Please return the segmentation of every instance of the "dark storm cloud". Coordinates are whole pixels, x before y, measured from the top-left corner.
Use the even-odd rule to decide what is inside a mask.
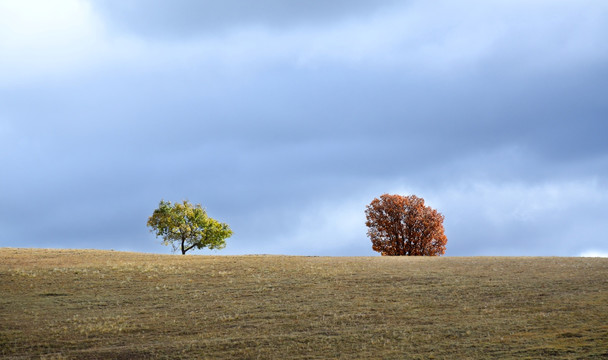
[[[108,31],[95,38],[105,52],[88,65],[56,75],[22,79],[17,76],[0,86],[0,167],[7,170],[0,178],[0,224],[5,231],[0,246],[20,246],[87,247],[164,251],[146,230],[145,221],[160,199],[201,201],[212,216],[229,223],[236,232],[223,253],[270,253],[336,255],[372,255],[364,228],[364,206],[383,192],[417,193],[446,215],[449,255],[575,255],[585,250],[605,250],[605,218],[608,206],[608,154],[605,94],[608,90],[607,50],[596,40],[605,36],[605,25],[589,26],[588,17],[554,9],[553,15],[573,31],[551,32],[534,10],[513,24],[510,18],[529,8],[501,4],[509,11],[503,16],[469,5],[496,18],[489,23],[473,11],[453,18],[443,6],[436,9],[413,1],[412,6],[378,14],[378,18],[341,24],[342,19],[375,12],[377,2],[319,2],[303,11],[298,4],[271,3],[250,10],[245,3],[232,13],[234,3],[182,2],[175,3],[99,2]],[[602,6],[587,3],[578,10],[597,17],[594,24],[607,15]],[[239,28],[238,34],[212,36],[205,32]],[[592,45],[565,51],[561,45],[584,41]],[[121,39],[124,27],[145,37]],[[520,36],[529,29],[545,31],[540,38]],[[402,28],[402,23],[417,25],[413,36]],[[483,38],[494,31],[493,24],[500,24],[497,37]],[[375,41],[365,43],[363,34],[374,34]],[[262,24],[269,29],[262,31],[246,29]],[[165,38],[163,42],[150,41],[148,36]]]
[[[113,23],[121,28],[141,35],[165,38],[197,35],[229,29],[253,26],[264,26],[281,28],[302,25],[316,25],[354,16],[365,15],[397,2],[396,0],[344,0],[324,1],[320,0],[287,2],[278,0],[249,1],[233,0],[218,1],[202,0],[180,0],[168,2],[160,0],[138,1],[124,1],[96,0],[92,3]]]
[[[128,224],[142,223],[158,199],[201,199],[211,211],[233,223],[242,232],[271,237],[274,232],[290,233],[298,216],[297,209],[309,207],[311,202],[348,196],[360,186],[379,178],[399,177],[413,186],[431,183],[442,186],[463,178],[471,170],[485,172],[488,177],[534,178],[539,162],[520,163],[493,156],[486,165],[479,161],[450,168],[451,164],[474,154],[520,144],[540,159],[558,149],[570,155],[543,160],[542,169],[568,167],[574,155],[579,160],[587,155],[577,149],[594,140],[600,121],[595,128],[585,128],[585,122],[571,117],[582,129],[560,121],[571,105],[550,104],[554,90],[540,79],[535,82],[535,93],[522,93],[493,82],[500,90],[484,94],[485,79],[468,79],[467,92],[459,93],[457,86],[444,83],[431,85],[401,78],[361,79],[335,69],[326,69],[320,77],[300,73],[262,74],[237,88],[230,89],[231,96],[219,100],[207,93],[204,86],[176,92],[157,85],[158,90],[133,96],[130,89],[121,89],[119,78],[95,77],[87,82],[35,91],[28,90],[28,105],[18,103],[23,94],[5,95],[5,107],[13,118],[40,119],[17,126],[21,134],[37,147],[23,146],[19,150],[29,153],[15,161],[12,187],[24,190],[9,195],[9,203],[20,209],[19,199],[33,197],[38,208],[53,210],[41,216],[44,226],[32,236],[57,239],[44,243],[51,247],[54,241],[76,246],[78,234],[88,233],[127,238],[137,232]],[[601,104],[594,112],[588,109],[598,100],[590,96],[588,105],[580,104],[591,120],[603,114]],[[548,101],[530,109],[525,110],[530,96]],[[26,227],[25,214],[19,212],[11,222]],[[296,242],[284,252],[305,251],[306,246]],[[597,169],[585,169],[586,175],[604,175]],[[500,231],[502,240],[509,237],[508,224]],[[66,220],[74,210],[80,214],[74,221]],[[508,99],[506,106],[488,106],[482,104],[498,104]],[[491,161],[502,161],[494,170]],[[89,93],[80,89],[103,89]],[[462,255],[470,244],[461,248]]]

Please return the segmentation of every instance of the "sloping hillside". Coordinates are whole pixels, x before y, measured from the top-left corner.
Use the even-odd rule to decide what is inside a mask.
[[[431,258],[236,256],[174,256],[87,250],[0,249],[0,357],[9,359],[46,358],[298,358],[495,358],[500,357],[607,358],[608,352],[608,258]]]

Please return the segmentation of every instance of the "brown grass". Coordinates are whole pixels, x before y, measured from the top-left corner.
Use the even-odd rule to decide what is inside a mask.
[[[0,357],[10,359],[36,359],[230,358],[248,359],[408,358],[608,358],[608,258],[436,258],[237,256],[171,256],[103,251],[22,249],[0,248]]]

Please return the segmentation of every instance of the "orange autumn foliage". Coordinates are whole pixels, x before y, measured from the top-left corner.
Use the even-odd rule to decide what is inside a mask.
[[[424,199],[414,196],[416,195],[406,196],[384,194],[378,199],[374,199],[366,208],[366,225],[368,229],[367,233],[372,242],[372,248],[383,255],[398,256],[410,255],[419,256],[436,256],[444,254],[447,241],[443,225],[444,215],[424,204]]]

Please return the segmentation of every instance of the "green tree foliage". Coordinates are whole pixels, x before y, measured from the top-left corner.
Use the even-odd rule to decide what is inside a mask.
[[[231,236],[232,232],[228,225],[209,217],[200,204],[192,205],[189,201],[185,200],[181,203],[177,203],[173,204],[169,201],[161,200],[158,207],[148,219],[147,226],[151,228],[151,232],[155,233],[157,237],[163,237],[163,245],[172,245],[174,252],[179,248],[183,254],[194,248],[201,249],[206,247],[210,249],[221,249],[225,247],[225,239]]]

